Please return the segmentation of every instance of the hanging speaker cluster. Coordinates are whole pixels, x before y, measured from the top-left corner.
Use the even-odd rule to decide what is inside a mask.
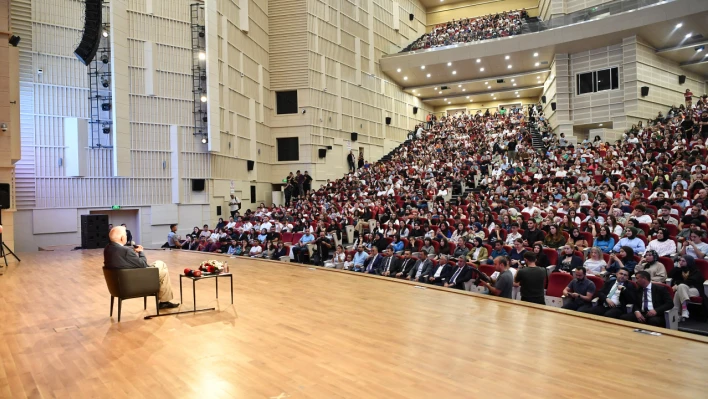
[[[89,65],[94,58],[99,47],[102,34],[102,0],[85,0],[85,13],[83,34],[80,42],[74,53],[77,58],[85,65]]]

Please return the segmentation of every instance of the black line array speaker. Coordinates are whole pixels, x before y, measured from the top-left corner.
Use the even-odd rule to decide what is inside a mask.
[[[547,99],[545,95],[544,95],[540,98],[542,99],[542,103],[544,103],[544,105],[547,101]]]
[[[325,148],[327,148],[327,150],[332,150],[333,148],[333,146],[329,145]]]
[[[5,184],[0,184],[0,209],[9,209],[11,208],[10,193],[10,184],[4,183]]]
[[[497,83],[499,84],[503,84],[504,83],[504,79],[497,79]]]
[[[412,21],[414,20],[414,14],[410,13],[409,16],[409,20]]]
[[[327,150],[323,148],[319,148],[321,149],[318,149],[318,154],[319,158],[325,158]]]
[[[551,109],[554,111],[556,111],[557,106],[556,102],[552,102],[551,105]]]
[[[248,171],[252,171],[254,168],[255,162],[251,160],[247,160],[247,169]]]
[[[386,125],[390,125],[391,123],[391,117],[386,117],[385,119]]]
[[[85,65],[89,65],[95,56],[100,44],[102,33],[102,0],[85,0],[85,16],[83,34],[80,42],[74,53],[77,58]]]
[[[679,84],[683,85],[684,84],[685,84],[686,79],[686,75],[680,75],[678,76],[679,80]]]
[[[418,107],[414,106],[413,109],[413,113],[414,115],[417,114],[418,110]]]
[[[358,139],[358,133],[354,132],[352,132],[351,135],[351,141],[357,141]]]
[[[109,233],[108,226],[109,222],[108,215],[98,215],[91,214],[87,215],[81,215],[81,245],[83,249],[92,249],[103,248],[107,246],[109,242],[108,233]]]
[[[641,87],[641,96],[643,97],[648,96],[649,92],[649,88],[648,86],[645,86]]]
[[[193,179],[192,182],[192,191],[198,191],[196,192],[204,191],[205,187],[205,179]]]
[[[216,214],[217,216],[221,216],[222,212],[222,206],[217,206],[216,209]]]

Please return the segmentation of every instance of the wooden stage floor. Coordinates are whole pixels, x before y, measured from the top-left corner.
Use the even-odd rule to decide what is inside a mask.
[[[124,302],[122,323],[109,318],[109,297],[102,274],[102,250],[89,251],[24,253],[20,264],[12,264],[0,280],[0,397],[5,398],[374,398],[689,398],[708,398],[708,342],[703,337],[687,338],[685,334],[653,336],[633,332],[631,325],[614,324],[526,306],[371,278],[280,263],[233,259],[235,303],[231,306],[227,284],[220,284],[220,299],[215,300],[213,280],[197,283],[197,306],[216,306],[218,311],[143,320],[143,316],[154,313],[154,301],[148,301],[147,313],[140,298]],[[207,257],[198,253],[147,251],[148,260],[164,260],[170,267],[173,289],[179,301],[179,273],[186,267],[194,267]],[[185,309],[191,309],[191,284],[185,284]]]

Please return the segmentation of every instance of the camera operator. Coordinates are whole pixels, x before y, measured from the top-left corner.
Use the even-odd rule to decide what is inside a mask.
[[[314,245],[316,246],[316,250],[314,262],[315,265],[323,265],[325,260],[327,260],[332,244],[331,240],[325,235],[325,231],[320,231],[319,237],[314,241]]]

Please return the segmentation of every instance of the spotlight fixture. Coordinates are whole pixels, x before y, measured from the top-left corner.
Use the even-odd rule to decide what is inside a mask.
[[[442,91],[439,91],[439,94],[442,94]]]
[[[533,55],[534,57],[538,57],[539,53],[537,52],[536,51]]]
[[[207,116],[203,116],[205,117],[202,117],[202,121],[205,122],[209,121],[208,120]]]
[[[204,144],[208,143],[208,139],[205,137],[203,138],[202,138],[201,142]]]
[[[401,72],[401,68],[397,68],[397,72],[401,73],[399,72]]]
[[[448,104],[450,104],[452,103],[448,101]]]
[[[692,33],[689,33],[685,35],[685,39],[686,37],[687,39],[691,37],[692,35]]]
[[[511,79],[511,82],[515,82],[515,79]]]
[[[429,73],[426,75],[429,79],[431,76],[431,74]]]
[[[447,101],[447,98],[444,98],[444,101]]]
[[[12,47],[17,47],[19,44],[21,40],[21,36],[11,35],[8,41],[10,45],[14,46]]]
[[[507,54],[505,57],[505,60],[509,60],[510,58],[509,54],[508,56]]]
[[[434,90],[438,90],[438,88],[436,87],[434,87]]]
[[[481,67],[483,68],[480,68],[480,72],[484,72],[485,68]]]
[[[450,63],[449,61],[447,64],[448,67],[452,65],[451,61]]]
[[[198,55],[199,60],[204,60],[206,59],[206,55],[205,52],[199,52]]]
[[[108,64],[109,60],[109,59],[108,55],[104,53],[104,54],[101,55],[101,60],[103,63],[104,64]]]
[[[703,52],[701,51],[705,50],[705,46],[702,45],[695,48],[696,53],[697,52]]]
[[[682,23],[678,23],[676,26],[677,29],[682,27],[684,25]]]
[[[601,127],[604,125],[601,123],[598,125]]]
[[[104,77],[101,79],[101,83],[104,88],[108,88],[110,85],[110,79],[106,77]]]
[[[109,34],[107,30],[103,30],[102,32],[102,36],[106,38],[110,35]]]
[[[403,77],[404,80],[408,80],[408,77],[406,76]]]
[[[512,65],[508,65],[508,67],[506,68],[511,69],[512,67]]]
[[[420,96],[420,93],[417,93],[419,94],[415,94],[418,96]]]
[[[207,102],[207,98],[206,95],[202,95],[200,98],[201,102]]]
[[[458,88],[461,88],[461,85],[458,85]]]
[[[538,67],[540,64],[541,63],[537,62],[535,63],[535,67]]]
[[[111,129],[109,124],[103,124],[102,127],[102,132],[105,134],[109,134]]]
[[[481,61],[482,60],[478,58],[476,61],[476,63],[480,63]]]
[[[425,69],[425,65],[423,65],[420,67],[422,71],[423,70]]]
[[[469,97],[471,96],[466,96],[467,99],[471,98]]]
[[[204,29],[206,28],[202,27],[200,32],[198,33],[199,37],[203,38],[204,36],[205,38],[205,33]]]
[[[462,91],[465,92],[467,90],[463,88]]]
[[[452,71],[452,74],[455,75],[456,73],[456,71]]]
[[[516,86],[518,85],[515,83],[513,83],[514,88]]]
[[[100,105],[102,106],[101,107],[102,111],[110,111],[112,107],[111,108],[111,103],[104,103]]]

